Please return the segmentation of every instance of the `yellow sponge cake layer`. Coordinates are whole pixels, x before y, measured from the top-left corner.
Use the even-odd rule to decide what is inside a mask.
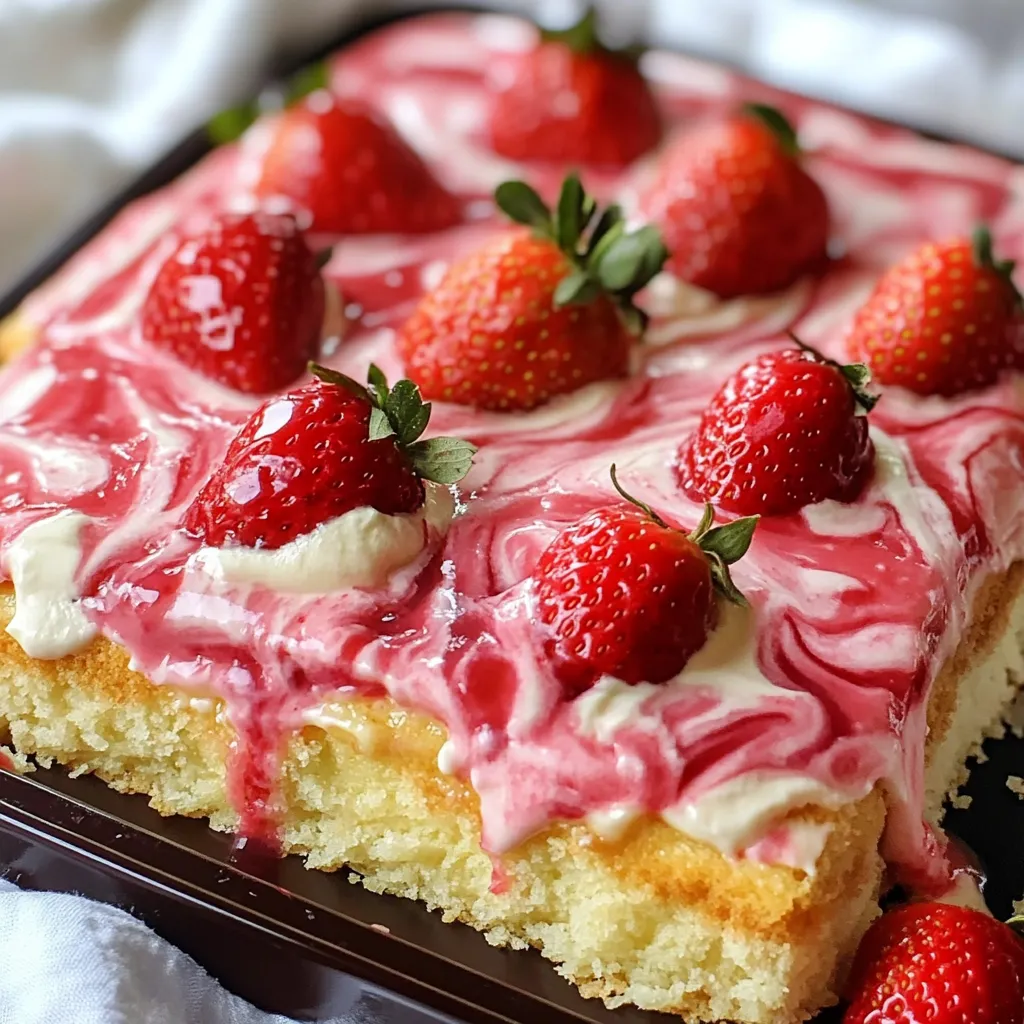
[[[500,895],[491,891],[492,861],[479,845],[479,819],[473,790],[436,767],[444,732],[434,721],[401,710],[388,700],[355,700],[323,708],[318,725],[309,725],[290,740],[282,774],[285,847],[317,868],[353,867],[370,889],[417,899],[485,932],[492,943],[537,947],[589,996],[679,1013],[694,1021],[736,1020],[767,1024],[806,1020],[821,1006],[835,1001],[848,959],[876,912],[883,871],[878,846],[886,815],[880,791],[837,812],[807,807],[793,817],[832,826],[815,873],[727,858],[713,848],[653,819],[639,820],[619,842],[603,841],[582,824],[559,824],[501,859],[510,887]],[[28,659],[12,639],[0,633],[0,722],[18,751],[100,776],[120,791],[148,794],[160,813],[209,817],[216,828],[231,829],[236,819],[225,792],[225,763],[233,735],[219,702],[153,684],[129,669],[127,655],[108,641],[97,639],[83,653],[48,662]],[[974,624],[934,688],[928,788],[937,801],[961,775],[963,759],[982,733],[996,727],[1021,675],[1024,620],[1020,566],[1004,577],[990,580],[975,605]],[[1,610],[5,625],[13,613],[13,595],[6,591]]]

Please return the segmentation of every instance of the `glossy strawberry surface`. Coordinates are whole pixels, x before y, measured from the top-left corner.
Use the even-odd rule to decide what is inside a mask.
[[[532,229],[500,235],[451,267],[424,297],[398,333],[397,346],[408,374],[427,397],[493,410],[526,410],[597,381],[627,376],[634,342],[642,335],[647,318],[632,301],[662,267],[667,254],[656,230],[648,226],[628,232],[621,208],[614,205],[601,210],[574,173],[566,176],[556,205],[552,210],[529,184],[515,180],[502,183],[495,191],[495,202],[511,219]]]
[[[458,223],[461,218],[460,204],[438,183],[425,163],[388,123],[368,108],[335,98],[320,90],[281,114],[273,128],[256,190],[262,201],[285,205],[297,213],[311,231],[335,234],[401,233],[412,234],[438,231]]]
[[[762,355],[743,366],[721,386],[705,410],[695,433],[681,446],[676,470],[682,489],[695,500],[707,500],[738,514],[786,514],[827,498],[846,502],[856,497],[871,474],[874,452],[866,417],[842,368],[807,350],[789,349]]]
[[[317,353],[324,314],[324,287],[315,258],[291,216],[259,213],[218,215],[203,233],[186,238],[160,268],[146,296],[141,314],[141,334],[149,343],[172,352],[180,361],[224,385],[246,393],[264,394],[292,385]]]
[[[852,999],[843,1024],[1020,1024],[1024,1019],[1024,943],[1011,928],[976,910],[943,904],[928,903],[907,905],[888,912],[878,919],[862,940],[849,983]]]
[[[397,344],[409,377],[417,383],[425,397],[471,405],[484,409],[525,410],[594,381],[626,376],[633,339],[622,324],[611,301],[602,295],[586,305],[556,308],[553,299],[556,286],[571,270],[564,254],[550,241],[515,231],[490,243],[452,267],[400,331]]]
[[[369,506],[388,514],[415,512],[424,502],[424,485],[393,436],[369,440],[371,403],[341,387],[316,379],[262,405],[245,424],[228,449],[223,460],[186,512],[184,525],[211,546],[238,545],[254,548],[278,548],[325,522],[358,507]]]
[[[489,139],[496,152],[511,159],[616,166],[627,165],[655,147],[661,139],[661,123],[655,100],[637,65],[626,57],[601,50],[579,53],[559,41],[543,42],[516,60],[508,81],[496,92],[490,114]]]
[[[804,168],[799,155],[786,147],[775,132],[755,116],[741,115],[685,130],[660,156],[651,181],[639,198],[642,216],[659,227],[671,256],[668,266],[681,279],[724,298],[778,291],[825,262],[830,214],[824,192]]]
[[[534,573],[539,604],[538,614],[547,631],[545,647],[563,684],[572,692],[584,689],[605,673],[629,683],[663,682],[677,674],[706,640],[717,619],[710,566],[699,546],[684,533],[652,522],[640,509],[625,506],[596,510],[564,530],[545,551]]]
[[[963,237],[923,245],[884,273],[869,299],[858,311],[847,343],[850,356],[867,364],[877,382],[902,386],[917,393],[949,396],[992,384],[1007,368],[1024,366],[1024,328],[1019,299],[1011,279],[1012,264],[996,265],[989,254],[978,253],[970,240]]]

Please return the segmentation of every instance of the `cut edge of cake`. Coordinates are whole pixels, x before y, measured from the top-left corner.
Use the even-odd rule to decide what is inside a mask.
[[[501,859],[510,886],[504,894],[491,892],[492,860],[479,846],[479,814],[475,796],[466,783],[439,772],[436,758],[446,733],[439,724],[384,700],[355,700],[335,703],[291,739],[281,771],[285,850],[306,856],[309,867],[333,870],[348,864],[373,891],[410,897],[484,932],[493,944],[538,947],[586,996],[680,1014],[692,1021],[730,1020],[761,1024],[803,1021],[838,998],[847,963],[878,909],[884,867],[878,851],[886,817],[883,789],[837,811],[811,807],[793,812],[793,820],[828,822],[832,830],[814,876],[792,868],[735,860],[651,817],[639,820],[618,843],[601,840],[582,823],[558,823]],[[83,652],[53,661],[31,660],[8,634],[0,632],[0,738],[45,765],[55,761],[78,773],[94,772],[120,791],[146,793],[160,813],[208,817],[215,828],[230,830],[237,822],[226,793],[226,765],[232,733],[221,702],[150,682],[129,669],[127,652],[100,638]],[[943,799],[966,778],[965,762],[984,736],[995,734],[1024,674],[1024,566],[1019,563],[978,590],[969,630],[930,693],[927,763],[928,813],[937,819]],[[8,586],[0,595],[0,626],[14,614],[14,594]]]

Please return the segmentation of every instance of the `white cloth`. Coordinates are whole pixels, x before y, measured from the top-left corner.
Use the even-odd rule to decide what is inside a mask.
[[[1019,0],[815,0],[719,0],[713,5],[700,0],[655,0],[652,8],[653,36],[733,62],[757,77],[796,91],[847,105],[853,108],[1023,157],[1024,145],[1019,114],[1024,98],[1024,27]]]
[[[226,991],[195,963],[124,911],[65,894],[22,892],[0,879],[0,1024],[255,1024],[291,1024],[284,1017],[262,1013]],[[335,1019],[334,1024],[353,1024],[374,1019],[355,1002],[351,1014]]]
[[[262,1014],[220,988],[195,962],[172,947],[125,912],[66,894],[23,892],[0,881],[0,1024],[135,1024],[142,1021],[163,1024],[283,1024],[284,1018]]]
[[[0,290],[4,289],[80,220],[191,128],[255,87],[271,55],[315,45],[365,14],[426,5],[398,0],[1,0],[0,13]],[[723,57],[780,84],[1024,155],[1018,115],[1024,104],[1024,34],[1016,0],[730,0],[602,0],[614,20],[644,29],[650,42]],[[0,891],[0,1024],[115,1024],[139,1021],[212,1024],[279,1022],[227,994],[196,965],[125,914],[69,896]],[[493,5],[531,11],[545,0],[506,0]],[[572,0],[546,0],[548,5],[571,9]]]

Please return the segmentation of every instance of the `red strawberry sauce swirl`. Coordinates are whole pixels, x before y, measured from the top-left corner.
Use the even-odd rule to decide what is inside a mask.
[[[537,654],[527,576],[559,527],[614,499],[607,472],[614,461],[626,487],[671,519],[692,527],[700,511],[676,489],[670,461],[721,381],[744,361],[783,342],[786,327],[831,356],[840,356],[849,318],[883,268],[921,241],[990,221],[1002,255],[1024,257],[1024,208],[1013,192],[1020,172],[994,157],[932,143],[818,105],[771,92],[718,69],[656,52],[643,58],[670,125],[729,109],[742,99],[777,101],[799,126],[811,169],[829,194],[842,255],[823,278],[767,299],[706,304],[663,281],[651,294],[654,323],[637,374],[625,382],[595,386],[526,415],[483,414],[436,404],[430,431],[471,438],[481,450],[461,492],[467,507],[417,577],[401,593],[351,592],[309,596],[213,586],[185,564],[197,545],[175,527],[255,402],[212,385],[147,345],[138,333],[138,306],[163,256],[218,208],[243,205],[261,145],[259,129],[242,147],[218,151],[170,188],[131,207],[25,306],[41,329],[40,342],[0,379],[0,553],[30,524],[66,508],[86,514],[77,579],[87,617],[154,681],[221,695],[240,737],[230,787],[250,832],[273,822],[277,760],[283,737],[329,694],[384,695],[438,718],[449,730],[443,765],[469,779],[480,796],[485,847],[499,854],[552,820],[659,812],[734,851],[774,861],[803,863],[795,845],[773,824],[803,792],[836,804],[859,797],[884,778],[894,796],[885,854],[900,867],[941,870],[936,843],[922,824],[924,709],[930,684],[963,630],[976,585],[1023,555],[1024,401],[1015,380],[951,402],[888,392],[872,416],[881,465],[858,502],[761,522],[750,553],[733,571],[756,613],[731,622],[738,642],[711,647],[670,685],[600,693],[631,713],[602,717],[593,694],[568,703]],[[497,20],[445,15],[392,27],[345,52],[336,65],[335,87],[382,108],[466,206],[467,224],[430,237],[324,239],[339,244],[325,273],[342,292],[349,324],[331,364],[361,377],[371,359],[397,379],[392,332],[444,265],[500,228],[482,199],[512,170],[551,193],[563,169],[510,167],[481,143],[487,79],[506,59]],[[758,815],[745,803],[725,839],[704,801],[740,778],[766,800]],[[595,192],[629,203],[643,166],[618,174],[583,174]]]

